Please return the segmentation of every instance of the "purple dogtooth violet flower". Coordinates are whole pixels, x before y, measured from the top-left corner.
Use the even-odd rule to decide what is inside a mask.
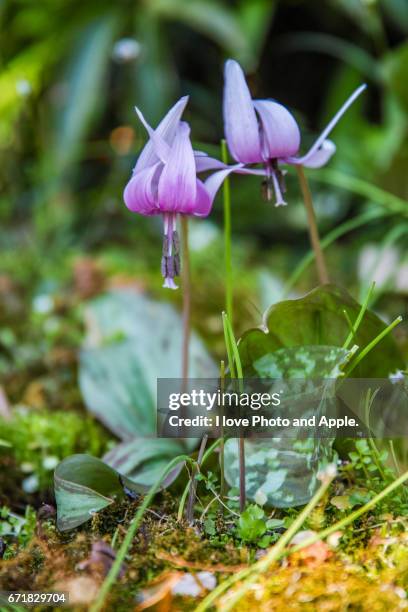
[[[189,97],[183,97],[169,110],[155,130],[146,121],[140,110],[136,108],[138,116],[148,133],[149,139],[140,154],[131,177],[124,190],[124,201],[128,209],[145,216],[162,215],[164,223],[163,250],[161,265],[164,287],[176,289],[175,277],[180,275],[180,245],[176,225],[177,215],[205,217],[209,214],[216,194],[225,177],[239,166],[226,166],[202,153],[194,153],[190,139],[190,126],[180,119]],[[197,178],[197,173],[210,169],[220,169],[203,181]]]
[[[248,173],[260,174],[259,170],[251,170],[251,164],[263,164],[265,179],[263,184],[266,199],[270,200],[274,191],[277,206],[286,204],[284,197],[285,188],[283,172],[279,164],[302,165],[309,168],[319,168],[326,164],[336,150],[335,144],[326,138],[340,119],[355,100],[366,88],[365,84],[356,89],[339,110],[306,154],[298,156],[301,138],[299,128],[293,116],[284,106],[273,100],[252,100],[242,69],[236,61],[228,60],[225,65],[225,81],[223,107],[225,136],[232,157],[243,165],[235,171],[242,173],[245,168]]]

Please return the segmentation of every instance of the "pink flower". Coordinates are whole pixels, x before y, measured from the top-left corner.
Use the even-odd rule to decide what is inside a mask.
[[[269,200],[273,189],[276,199],[276,206],[286,204],[283,198],[284,184],[279,164],[302,165],[311,168],[318,168],[326,164],[336,150],[334,143],[326,138],[346,111],[367,86],[362,85],[350,96],[330,122],[307,153],[302,156],[297,156],[301,140],[299,128],[292,114],[282,105],[272,100],[252,100],[241,66],[235,60],[227,60],[225,67],[225,81],[223,109],[225,134],[229,149],[233,159],[247,166],[253,164],[262,164],[265,170],[267,194]]]
[[[180,120],[189,98],[183,97],[171,108],[155,130],[149,126],[139,109],[135,109],[150,137],[138,159],[131,178],[124,189],[124,200],[128,209],[139,214],[150,216],[159,214],[163,216],[164,227],[163,253],[161,266],[164,279],[164,287],[176,289],[175,277],[180,274],[180,263],[179,242],[176,226],[177,214],[205,217],[209,214],[216,194],[224,178],[234,167],[217,166],[217,161],[202,154],[194,153],[190,139],[190,129],[187,123]],[[204,170],[200,166],[197,170],[196,156],[201,160],[205,159],[210,168],[222,168],[221,172],[215,173],[204,182],[197,178],[197,172]]]

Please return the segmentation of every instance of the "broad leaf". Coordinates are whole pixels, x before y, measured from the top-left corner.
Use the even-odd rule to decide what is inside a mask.
[[[144,439],[136,438],[130,441],[121,443],[105,455],[104,459],[109,465],[123,474],[126,474],[132,482],[142,486],[151,486],[159,477],[168,463],[176,456],[184,452],[185,448],[181,440],[174,439]],[[162,484],[162,489],[170,485],[179,474],[183,464],[181,462],[176,468],[169,473]]]
[[[103,461],[82,455],[67,458],[57,468],[55,475],[55,488],[58,510],[58,527],[63,530],[72,528],[89,519],[92,514],[112,503],[119,496],[123,496],[123,486],[130,491],[143,491],[155,483],[166,466],[173,458],[195,447],[197,440],[172,440],[156,438],[156,393],[157,377],[177,378],[181,376],[180,366],[182,326],[180,317],[169,304],[156,303],[131,291],[118,291],[106,295],[94,301],[87,312],[88,333],[87,344],[80,357],[80,385],[86,406],[123,441],[108,452]],[[216,376],[216,369],[199,338],[192,333],[190,349],[190,376],[198,378]],[[179,474],[183,465],[182,461],[168,474],[161,487],[169,486]]]
[[[111,504],[116,500],[124,497],[124,486],[135,494],[144,492],[145,488],[134,484],[126,478],[122,479],[116,471],[97,458],[82,454],[77,454],[69,457],[62,461],[57,467],[54,474],[55,494],[57,505],[57,527],[62,531],[74,528],[90,519],[95,513]]]
[[[80,386],[87,408],[93,413],[122,440],[130,440],[135,437],[152,436],[156,433],[156,391],[158,378],[181,378],[182,328],[181,316],[168,304],[155,302],[143,296],[130,291],[116,291],[108,294],[94,301],[87,311],[88,333],[87,348],[82,351],[80,359]],[[193,332],[190,344],[190,378],[208,378],[218,376],[217,369],[199,338]]]
[[[250,330],[244,334],[239,344],[239,349],[245,376],[256,376],[254,363],[263,356],[284,347],[301,347],[313,345],[342,346],[349,332],[349,328],[344,312],[345,310],[352,322],[356,320],[360,310],[360,305],[343,289],[330,284],[316,289],[299,299],[282,301],[272,306],[265,315],[263,327]],[[353,372],[354,377],[382,378],[404,366],[396,344],[392,336],[388,335],[372,350]],[[374,313],[367,311],[353,341],[362,349],[387,326]]]
[[[281,437],[275,439],[245,440],[246,491],[249,498],[254,499],[260,495],[265,496],[269,505],[284,507],[305,504],[313,494],[317,483],[316,476],[318,471],[331,457],[332,439],[302,439]],[[252,365],[256,376],[263,378],[279,378],[296,380],[297,395],[290,398],[292,411],[297,402],[302,417],[319,415],[331,409],[331,398],[329,393],[317,386],[313,379],[325,378],[333,380],[339,376],[342,367],[350,357],[350,351],[334,346],[303,346],[289,349],[282,348],[258,358]],[[239,481],[238,440],[228,439],[225,445],[225,476],[231,486],[238,487]],[[304,393],[308,393],[308,404],[312,412],[310,415],[305,412]],[[310,402],[311,392],[316,398],[316,403]]]
[[[350,330],[344,311],[352,322],[356,321],[361,306],[344,290],[331,284],[315,289],[301,299],[283,301],[272,306],[265,315],[262,328],[252,329],[245,333],[238,345],[245,377],[317,378],[336,378],[348,357],[348,352],[341,348]],[[331,441],[327,439],[317,440],[313,439],[297,440],[280,438],[273,440],[245,441],[246,467],[246,488],[250,498],[261,492],[267,496],[268,503],[277,506],[299,505],[307,502],[315,490],[317,470],[331,457]],[[372,350],[353,372],[354,377],[382,378],[404,366],[395,342],[391,336],[387,336]],[[374,313],[367,311],[353,340],[362,349],[387,327]],[[226,479],[235,487],[239,481],[239,473],[236,440],[228,440],[225,451]],[[328,408],[317,397],[316,414]]]

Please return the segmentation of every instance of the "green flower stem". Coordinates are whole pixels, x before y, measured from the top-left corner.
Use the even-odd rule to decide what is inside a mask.
[[[196,609],[196,612],[203,612],[209,608],[216,600],[221,595],[231,586],[237,582],[246,579],[231,599],[223,604],[223,610],[230,610],[242,597],[256,578],[259,573],[264,571],[281,556],[285,547],[291,540],[323,496],[334,477],[328,477],[323,480],[321,485],[315,494],[309,502],[299,514],[291,525],[271,549],[265,557],[250,567],[240,571],[224,581],[205,598]]]
[[[223,425],[221,425],[220,452],[220,497],[223,503],[224,502],[225,490],[225,443],[224,438]],[[223,394],[225,390],[225,364],[224,360],[221,360],[220,365],[220,389]],[[224,407],[220,405],[221,413],[221,423],[223,417],[224,411]],[[224,507],[223,512],[224,514]]]
[[[177,465],[182,462],[190,463],[194,466],[195,462],[187,455],[180,455],[169,462],[156,482],[150,489],[137,511],[129,527],[125,537],[117,553],[116,557],[108,574],[102,584],[95,602],[90,608],[90,612],[99,612],[104,604],[105,599],[117,578],[120,572],[122,564],[132,543],[134,537],[146,510],[150,505],[162,482],[169,472]]]
[[[224,181],[223,186],[223,199],[224,221],[224,234],[225,268],[225,281],[226,295],[225,308],[232,326],[233,318],[233,289],[232,266],[232,252],[231,229],[231,203],[230,180],[228,176]],[[228,154],[226,140],[221,140],[221,159],[226,165],[228,162]]]
[[[222,315],[225,340],[230,367],[231,377],[235,379],[235,372],[238,379],[239,390],[242,394],[243,388],[243,372],[239,352],[231,324],[228,317],[228,314],[224,312]],[[244,438],[240,437],[238,440],[239,454],[239,489],[240,511],[243,512],[245,508],[246,500],[246,490],[245,459],[245,443]]]
[[[302,165],[297,165],[296,168],[307,216],[310,240],[315,256],[318,275],[320,284],[326,284],[329,282],[329,278],[327,268],[319,235],[312,197],[308,182]]]

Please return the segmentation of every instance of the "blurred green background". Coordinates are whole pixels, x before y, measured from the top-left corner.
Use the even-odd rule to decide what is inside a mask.
[[[121,195],[146,135],[133,110],[139,104],[153,126],[181,95],[191,95],[186,114],[196,145],[218,156],[222,131],[223,62],[230,56],[239,60],[246,71],[254,97],[274,97],[292,109],[302,128],[302,149],[306,148],[356,86],[367,81],[368,89],[332,133],[338,150],[326,169],[309,172],[322,236],[339,229],[338,240],[326,251],[333,280],[344,284],[360,299],[374,276],[377,280],[377,297],[388,318],[405,312],[408,289],[407,231],[408,93],[408,5],[406,0],[245,0],[230,2],[218,0],[85,0],[4,0],[0,2],[1,35],[0,80],[0,255],[3,292],[10,296],[10,285],[20,284],[27,298],[50,293],[93,275],[130,277],[165,299],[180,300],[161,291],[159,260],[161,227],[158,219],[144,219],[125,210]],[[262,201],[257,178],[233,177],[234,266],[238,299],[238,324],[242,328],[259,319],[259,311],[284,295],[283,287],[309,248],[303,209],[294,175],[288,173],[288,208],[275,209]],[[219,195],[209,220],[192,223],[193,274],[198,280],[194,294],[196,323],[209,331],[216,316],[223,304],[222,241],[219,236],[223,208]],[[311,266],[295,279],[298,292],[310,289],[317,280]],[[93,261],[77,262],[86,253]]]

